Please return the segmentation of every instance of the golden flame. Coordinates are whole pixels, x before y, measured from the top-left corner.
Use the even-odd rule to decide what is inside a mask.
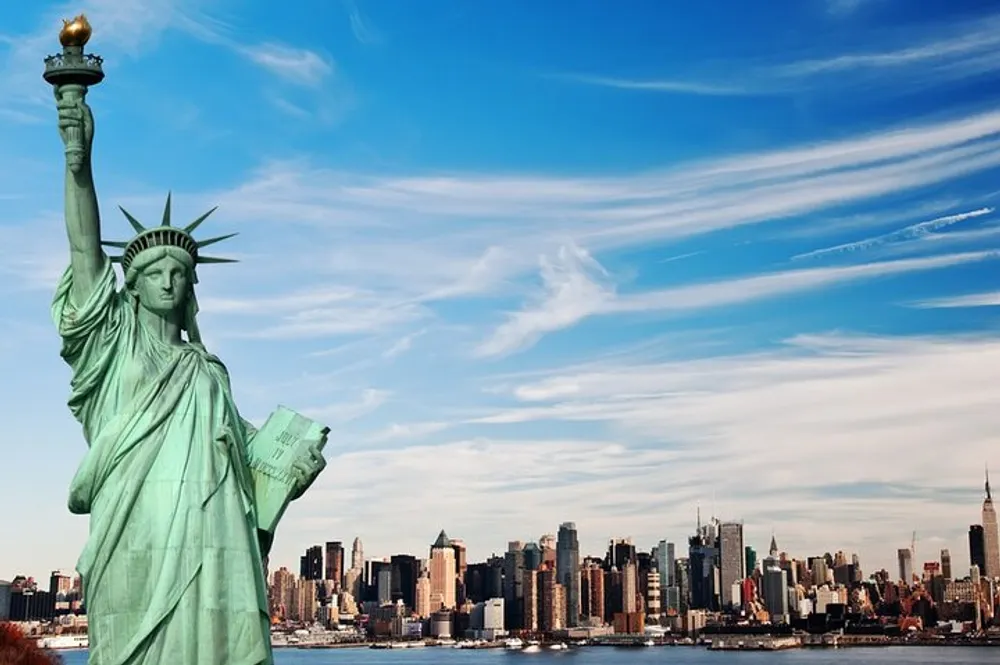
[[[65,47],[72,46],[84,46],[90,38],[92,33],[92,29],[85,15],[81,14],[71,20],[63,20],[63,27],[59,34],[60,43]]]

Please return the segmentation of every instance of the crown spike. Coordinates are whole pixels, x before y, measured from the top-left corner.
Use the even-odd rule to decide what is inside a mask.
[[[211,245],[233,237],[239,234],[237,232],[224,235],[203,240],[199,241],[196,241],[199,249],[203,247]]]
[[[128,243],[127,241],[112,241],[102,240],[101,243],[102,246],[119,248],[124,249],[127,247]]]
[[[214,257],[200,256],[197,259],[197,263],[202,264],[212,264],[231,263],[235,263],[240,261],[236,259],[230,259]]]
[[[162,222],[162,226],[167,227],[171,226],[171,193],[169,190],[165,205]]]
[[[218,208],[216,206],[196,219],[185,228],[183,232],[190,234],[209,216]]]
[[[119,208],[128,220],[134,229],[137,233],[141,233],[146,230],[140,222],[127,211],[123,207],[119,206]]]

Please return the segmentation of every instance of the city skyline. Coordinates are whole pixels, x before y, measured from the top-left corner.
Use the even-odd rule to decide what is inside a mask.
[[[997,571],[996,577],[1000,578],[1000,568],[995,563],[1000,557],[1000,534],[994,512],[991,524],[989,515],[993,509],[990,483],[987,469],[980,512],[981,521],[964,527],[962,541],[956,546],[943,546],[929,551],[929,556],[923,556],[927,549],[915,549],[918,541],[916,530],[911,533],[910,547],[896,548],[896,558],[887,555],[886,563],[869,563],[866,569],[864,556],[845,547],[826,548],[798,548],[782,546],[779,551],[793,559],[800,560],[843,552],[861,562],[867,575],[879,570],[894,572],[901,571],[903,551],[907,552],[907,560],[912,572],[922,571],[925,563],[940,562],[945,551],[951,552],[947,568],[957,570],[959,578],[974,563],[970,529],[978,526],[982,539],[982,563],[979,567],[984,575],[994,566]],[[502,556],[512,542],[541,544],[556,537],[551,529],[531,538],[512,537],[505,540],[502,546],[470,556],[465,538],[448,538],[447,529],[442,528],[430,546],[431,556],[424,557],[414,553],[422,549],[385,551],[366,557],[364,553],[364,537],[359,534],[351,535],[351,555],[349,563],[345,557],[344,540],[323,540],[299,546],[298,555],[289,561],[278,560],[272,552],[267,567],[272,571],[283,568],[293,572],[299,572],[304,549],[308,558],[314,551],[319,558],[308,565],[323,579],[340,579],[349,568],[358,568],[360,563],[386,560],[396,556],[414,556],[429,563],[435,548],[451,551],[451,543],[460,543],[466,561],[484,562],[491,556]],[[564,522],[558,525],[557,534],[567,526],[574,532],[573,541],[577,543],[576,556],[577,565],[587,557],[604,557],[609,543],[628,541],[639,551],[652,552],[663,544],[671,547],[673,561],[688,557],[687,542],[707,525],[739,526],[739,569],[727,574],[735,580],[748,576],[751,571],[746,566],[744,548],[751,548],[763,566],[763,555],[774,547],[778,535],[774,530],[767,538],[768,546],[746,541],[745,524],[742,520],[730,520],[711,515],[703,521],[700,507],[696,514],[694,529],[685,535],[648,542],[626,535],[612,535],[603,539],[604,549],[597,547],[588,550],[579,546],[579,530],[574,522]],[[50,573],[72,571],[72,567],[54,567],[43,575],[33,575],[23,570],[9,571],[7,577],[18,575],[44,580]],[[724,543],[726,531],[717,535]],[[294,549],[295,545],[287,544],[284,549]],[[558,541],[554,540],[551,545],[556,549]],[[4,579],[4,572],[0,569],[0,579]],[[726,562],[724,556],[722,564],[724,571]],[[989,533],[995,534],[991,543]],[[596,541],[592,536],[586,542]],[[882,561],[874,558],[867,561]]]
[[[853,551],[867,564],[893,570],[896,552],[917,532],[917,552],[966,551],[968,525],[979,521],[983,464],[998,470],[998,286],[1000,171],[1000,13],[979,3],[856,2],[777,0],[762,8],[727,0],[708,8],[638,0],[625,11],[518,0],[490,6],[443,0],[423,6],[356,0],[317,7],[189,0],[85,0],[4,5],[0,49],[5,88],[0,101],[0,243],[15,250],[0,255],[4,337],[0,342],[6,474],[0,500],[19,508],[4,520],[18,545],[0,548],[0,571],[72,568],[84,542],[88,520],[67,514],[67,488],[87,445],[67,408],[67,374],[48,310],[67,252],[62,215],[63,153],[41,59],[57,50],[60,19],[87,11],[94,30],[88,49],[103,56],[108,77],[87,96],[96,120],[95,173],[106,238],[129,232],[118,204],[142,219],[158,219],[168,189],[176,217],[190,219],[215,205],[214,226],[239,233],[226,248],[241,263],[199,269],[200,328],[207,346],[228,366],[241,415],[258,425],[281,402],[331,426],[327,470],[279,527],[273,560],[295,563],[304,544],[324,543],[332,534],[362,534],[370,552],[421,551],[440,529],[466,540],[472,559],[503,548],[506,538],[535,538],[574,520],[582,553],[600,550],[605,539],[627,534],[645,545],[686,537],[698,511],[746,523],[745,541],[763,552],[773,531],[791,552]]]

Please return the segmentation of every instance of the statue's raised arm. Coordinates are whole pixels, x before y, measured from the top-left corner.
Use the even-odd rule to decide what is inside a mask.
[[[91,164],[91,150],[94,133],[94,120],[90,109],[85,101],[87,88],[82,85],[69,84],[55,87],[60,136],[68,148],[72,142],[82,147],[82,154],[67,153],[65,175],[65,219],[70,251],[70,263],[73,275],[71,298],[75,305],[82,306],[93,290],[107,259],[101,246],[100,217]]]

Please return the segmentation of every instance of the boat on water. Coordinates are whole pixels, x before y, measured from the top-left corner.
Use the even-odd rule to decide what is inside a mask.
[[[506,639],[503,646],[507,649],[516,650],[523,649],[524,645],[523,641],[519,638],[515,638]]]
[[[556,643],[550,644],[548,648],[551,650],[564,650],[568,649],[568,645],[564,643],[560,642],[561,643]]]
[[[89,645],[89,638],[87,634],[75,634],[73,635],[62,635],[46,636],[42,637],[37,640],[38,646],[43,649],[52,650],[79,650],[88,649]]]

